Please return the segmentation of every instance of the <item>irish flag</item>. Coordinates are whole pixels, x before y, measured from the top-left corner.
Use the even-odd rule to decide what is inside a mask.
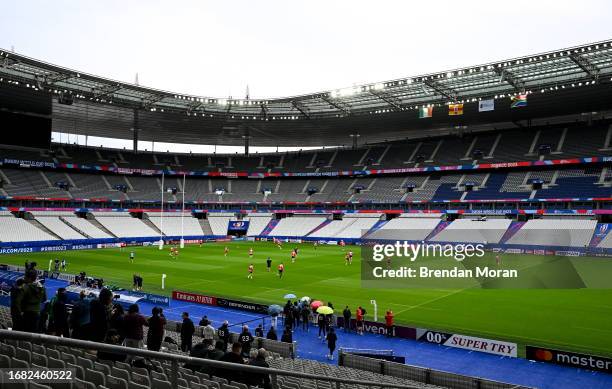
[[[428,118],[432,117],[433,109],[433,107],[422,107],[420,108],[419,109],[419,118]]]

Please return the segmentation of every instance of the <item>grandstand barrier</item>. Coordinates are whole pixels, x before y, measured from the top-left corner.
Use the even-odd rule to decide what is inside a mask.
[[[43,168],[48,169],[65,169],[78,172],[102,172],[123,175],[134,175],[153,176],[157,175],[198,177],[263,178],[270,177],[274,178],[285,177],[344,177],[367,176],[379,176],[412,173],[464,171],[470,171],[492,169],[518,168],[550,166],[585,165],[608,163],[612,161],[612,157],[580,157],[567,159],[489,163],[440,166],[432,166],[405,168],[395,168],[360,170],[349,170],[314,172],[225,172],[164,170],[158,169],[126,168],[107,165],[90,165],[30,160],[24,160],[12,158],[3,158],[0,164],[11,167],[28,169],[32,168],[37,169]]]
[[[471,389],[529,389],[529,387],[481,378],[465,376],[458,374],[434,370],[416,366],[367,357],[345,352],[340,349],[338,361],[339,366],[358,369],[399,378],[408,379],[428,384],[454,388]]]
[[[409,327],[398,325],[393,325],[393,336],[395,337],[413,340],[417,340],[417,329]],[[385,323],[364,320],[364,331],[369,333],[383,335],[387,335],[387,328]],[[339,316],[337,319],[337,324],[338,328],[344,328],[344,318]],[[350,328],[355,331],[356,328],[356,319],[350,319]]]
[[[332,383],[339,388],[341,383],[353,386],[362,385],[384,388],[411,389],[417,389],[415,386],[359,380],[311,374],[293,371],[259,367],[242,364],[237,364],[208,359],[201,359],[178,354],[167,353],[94,342],[46,335],[0,329],[0,340],[26,341],[37,344],[60,346],[82,349],[124,354],[135,357],[140,357],[157,360],[169,361],[172,365],[172,373],[169,379],[173,388],[178,387],[178,377],[179,363],[229,370],[245,373],[269,374],[274,388],[278,388],[278,377],[283,376],[314,380]]]
[[[119,244],[125,244],[128,246],[142,246],[159,242],[159,236],[153,237],[140,237],[118,238],[90,239],[66,240],[38,241],[10,242],[0,242],[0,254],[14,254],[40,252],[57,252],[73,250],[85,250],[101,248],[119,247]],[[201,236],[185,236],[184,238],[186,243],[196,243],[200,241],[209,242],[218,240],[224,237],[213,235],[205,235]],[[165,243],[176,242],[180,242],[181,236],[164,236],[163,238]]]

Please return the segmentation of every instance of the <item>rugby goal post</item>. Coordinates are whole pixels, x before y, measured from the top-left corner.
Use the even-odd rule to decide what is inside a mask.
[[[166,274],[162,274],[161,283],[161,289],[164,290],[165,288],[165,284]]]

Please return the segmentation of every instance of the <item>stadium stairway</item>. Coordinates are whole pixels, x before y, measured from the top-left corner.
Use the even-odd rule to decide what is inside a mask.
[[[442,221],[434,229],[425,239],[425,241],[429,241],[447,227],[452,222],[448,222]]]
[[[525,223],[526,222],[512,222],[502,237],[499,243],[504,244],[522,228]]]
[[[274,229],[279,222],[281,220],[276,219],[272,219],[268,224],[262,231],[260,235],[263,236],[268,236],[270,232]]]
[[[148,217],[144,217],[143,215],[142,222],[145,224],[155,231],[156,231],[158,235],[162,235],[162,231],[152,222],[150,221]],[[167,234],[163,233],[164,236]]]
[[[330,224],[333,220],[334,219],[329,219],[323,222],[323,223],[316,227],[305,236],[311,236],[309,235],[313,234],[321,229],[326,226]]]
[[[110,236],[114,237],[118,237],[114,234],[104,226],[97,220],[92,215],[90,219],[89,217],[86,219],[96,227],[104,232]]]
[[[388,220],[381,220],[375,223],[373,227],[362,237],[366,237],[371,234],[375,232],[381,228],[386,224],[388,223]]]

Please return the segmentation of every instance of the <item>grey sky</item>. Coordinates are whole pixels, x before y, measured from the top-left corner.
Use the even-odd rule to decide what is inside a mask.
[[[422,1],[301,1],[274,0],[190,1],[124,0],[102,1],[31,0],[5,1],[0,16],[0,47],[7,49],[14,45],[17,52],[71,68],[133,83],[136,71],[143,85],[196,95],[222,97],[243,97],[248,82],[252,97],[274,97],[347,87],[356,83],[380,81],[528,54],[612,38],[612,1],[579,1],[515,0],[510,2],[473,0],[461,2],[436,0]]]

